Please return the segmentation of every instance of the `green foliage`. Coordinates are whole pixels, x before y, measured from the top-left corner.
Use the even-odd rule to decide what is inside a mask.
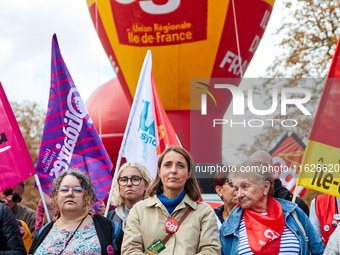
[[[42,110],[38,104],[34,102],[25,101],[20,104],[16,102],[11,102],[11,106],[25,141],[31,156],[34,164],[38,163],[37,162],[39,151],[41,139],[44,127],[46,112]]]
[[[330,64],[340,32],[340,1],[310,0],[285,0],[286,11],[287,15],[284,19],[279,29],[275,32],[275,36],[282,38],[279,46],[284,49],[284,53],[276,58],[273,64],[267,68],[268,77],[282,77],[307,78],[311,77],[316,78],[326,78]]]
[[[11,102],[11,106],[19,126],[33,162],[35,166],[36,165],[39,153],[40,146],[45,120],[46,113],[37,103],[25,101],[20,104],[16,102]],[[25,181],[25,190],[23,194],[23,199],[21,203],[22,204],[31,208],[35,210],[40,197],[38,190],[34,186],[34,176]]]

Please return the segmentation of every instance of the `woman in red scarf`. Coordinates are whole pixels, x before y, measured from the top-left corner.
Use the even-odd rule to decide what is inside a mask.
[[[284,254],[290,255],[297,254],[322,254],[324,250],[324,245],[311,224],[307,216],[296,204],[285,200],[273,198],[274,190],[272,172],[267,166],[262,163],[253,161],[248,161],[241,165],[236,173],[231,173],[232,182],[237,192],[237,197],[239,205],[235,207],[220,229],[220,235],[222,246],[222,254],[269,254],[267,255]],[[309,240],[308,245],[304,233],[305,232]],[[301,229],[295,218],[302,224]]]

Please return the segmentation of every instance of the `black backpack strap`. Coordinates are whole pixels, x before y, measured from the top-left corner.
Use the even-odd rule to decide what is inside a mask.
[[[39,230],[34,240],[33,241],[31,248],[30,246],[29,254],[33,254],[39,246],[43,241],[51,229],[54,223],[54,220],[46,225],[46,227],[43,226],[43,228],[40,232]]]
[[[117,252],[116,250],[115,255],[120,255],[121,253],[121,247],[123,239],[123,237],[124,233],[119,224],[119,223],[112,221],[111,220],[112,228],[112,236],[113,236]]]

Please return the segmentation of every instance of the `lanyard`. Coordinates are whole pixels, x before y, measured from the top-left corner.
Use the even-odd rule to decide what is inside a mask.
[[[79,228],[80,226],[88,215],[88,213],[81,221],[74,232],[73,232],[71,236],[67,241],[65,246],[59,254],[60,255],[63,253],[66,248],[68,244],[75,234]]]

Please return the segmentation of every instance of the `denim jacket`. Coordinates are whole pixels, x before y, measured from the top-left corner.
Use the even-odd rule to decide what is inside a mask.
[[[284,214],[285,222],[289,229],[293,231],[296,236],[299,240],[300,246],[300,255],[308,255],[308,250],[306,241],[303,233],[296,222],[291,214],[293,210],[296,210],[299,219],[304,227],[306,234],[309,238],[309,242],[310,254],[314,255],[319,254],[323,254],[325,248],[323,243],[313,227],[307,215],[294,203],[281,199],[275,199],[281,204]],[[227,220],[225,220],[220,229],[220,236],[222,247],[222,255],[233,255],[238,254],[239,236],[239,226],[243,212],[243,209],[240,207],[234,207]]]

